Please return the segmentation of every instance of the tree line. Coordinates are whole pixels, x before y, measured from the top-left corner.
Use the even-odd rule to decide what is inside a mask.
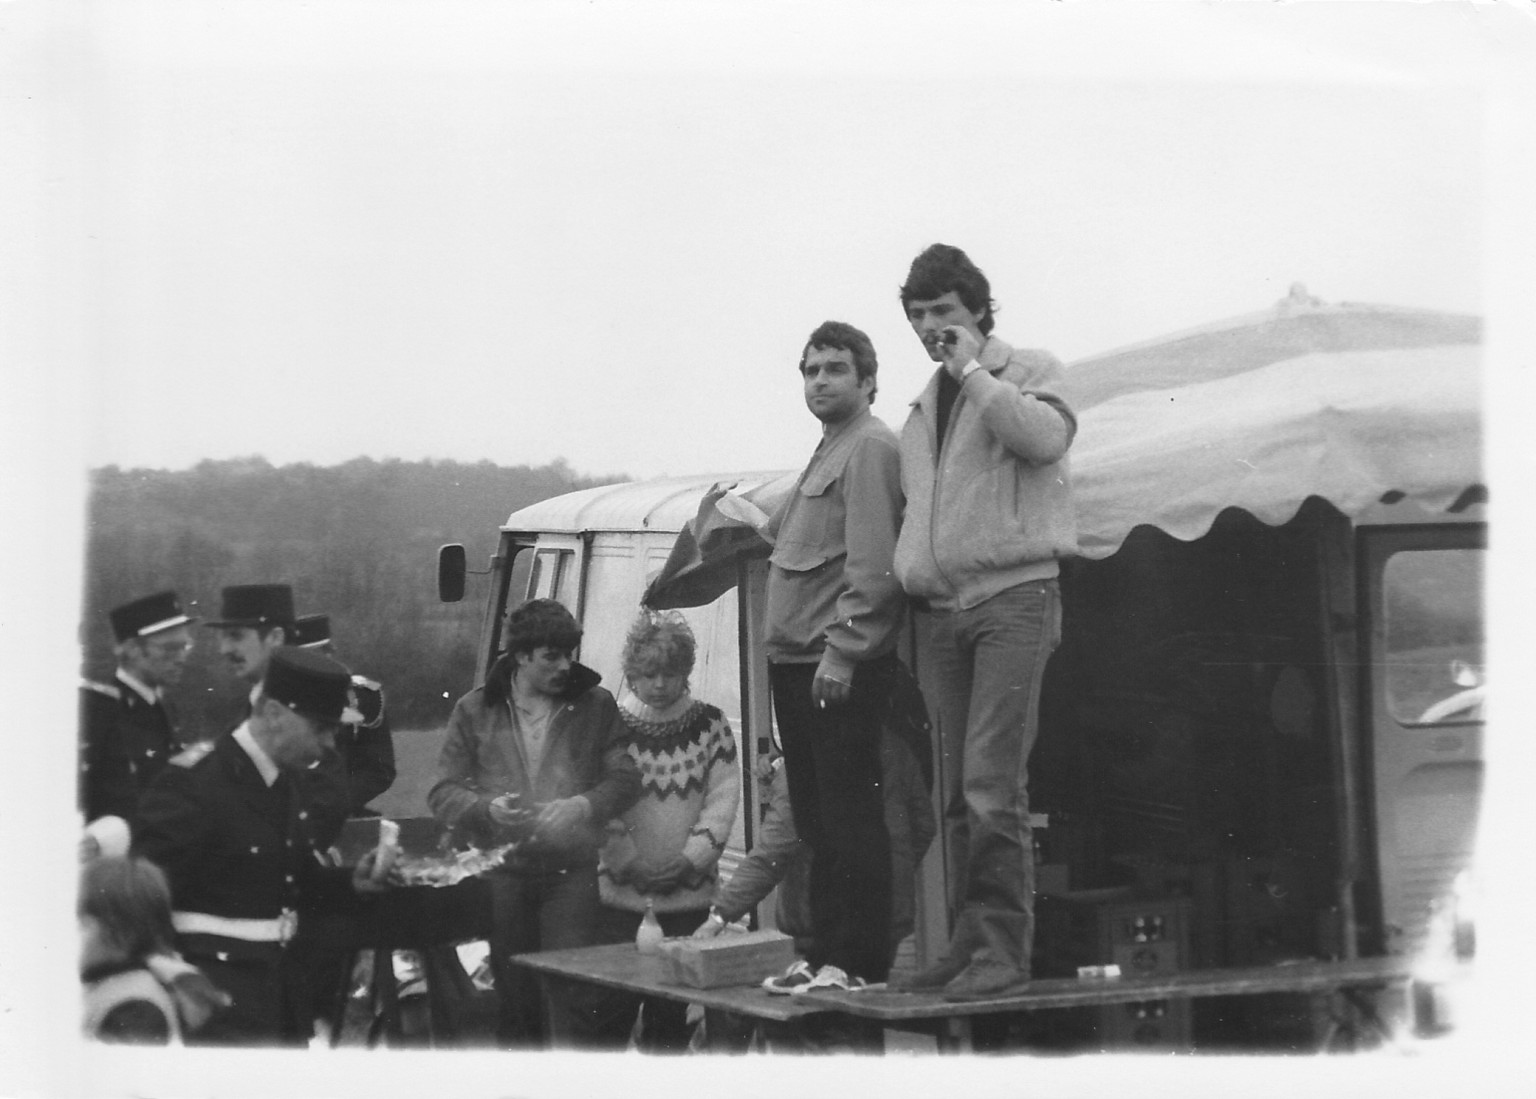
[[[472,598],[446,606],[436,599],[436,550],[443,542],[464,542],[472,568],[482,566],[496,548],[497,529],[510,513],[542,499],[627,478],[583,476],[560,460],[539,467],[475,463],[357,459],[330,468],[303,463],[275,466],[258,457],[203,462],[184,471],[100,467],[90,473],[87,506],[87,548],[81,631],[84,675],[110,678],[114,664],[107,612],[114,606],[161,589],[176,589],[190,614],[217,619],[222,586],[246,583],[289,583],[299,613],[328,613],[338,657],[356,671],[384,682],[394,728],[425,728],[444,723],[453,701],[471,686],[483,606]],[[243,690],[221,665],[213,632],[199,627],[183,681],[174,698],[181,727],[188,732],[220,731],[238,709]]]

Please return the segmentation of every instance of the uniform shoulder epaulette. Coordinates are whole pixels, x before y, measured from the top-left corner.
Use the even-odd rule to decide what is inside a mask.
[[[120,688],[114,685],[105,684],[90,680],[82,680],[80,685],[81,689],[94,692],[117,701],[121,701],[122,696]]]
[[[376,728],[383,722],[385,703],[381,684],[362,675],[352,674],[351,681],[353,689],[351,693],[353,705],[361,714],[362,720],[359,724],[361,728],[371,729]]]
[[[202,741],[188,746],[169,760],[171,764],[186,768],[193,767],[213,750],[215,744],[211,741]]]

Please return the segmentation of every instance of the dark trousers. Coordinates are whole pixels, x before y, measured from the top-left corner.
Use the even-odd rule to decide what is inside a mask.
[[[890,842],[885,820],[880,749],[881,725],[896,659],[894,655],[856,667],[849,701],[823,709],[816,706],[810,695],[816,664],[770,664],[770,681],[778,730],[782,743],[792,812],[797,833],[812,849],[809,901],[814,943],[810,965],[831,964],[874,983],[888,975],[892,880]]]
[[[274,947],[270,958],[230,957],[231,951],[206,951],[183,944],[181,953],[214,984],[232,997],[233,1003],[186,1039],[188,1045],[241,1046],[305,1046],[312,1033],[312,1022],[302,970]]]
[[[540,872],[498,871],[485,876],[491,888],[492,914],[491,963],[499,1001],[497,1042],[509,1048],[578,1043],[583,1033],[583,1019],[572,1002],[577,993],[564,982],[549,981],[547,1004],[544,985],[535,971],[509,963],[510,955],[594,945],[599,901],[595,863],[590,869],[569,869]]]
[[[692,1034],[686,1018],[688,1004],[660,997],[645,996],[614,989],[593,988],[578,1001],[578,1009],[584,1014],[583,1030],[588,1040],[582,1043],[594,1048],[625,1049],[639,1019],[640,1027],[636,1044],[640,1051],[650,1053],[682,1053],[687,1051]],[[598,918],[598,942],[604,944],[634,942],[643,913],[602,905]],[[708,909],[655,913],[666,937],[687,937],[707,919]]]

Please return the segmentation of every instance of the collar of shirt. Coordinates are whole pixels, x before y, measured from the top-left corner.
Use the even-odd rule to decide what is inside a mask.
[[[230,734],[235,741],[248,755],[257,769],[267,787],[271,787],[279,776],[279,768],[256,742],[252,733],[248,722],[244,722]]]
[[[131,689],[148,703],[152,705],[160,702],[160,696],[158,690],[150,688],[121,667],[116,670],[116,678]]]
[[[836,424],[823,426],[823,439],[817,450],[822,449],[830,445],[845,435],[866,418],[872,415],[872,410],[866,406],[864,410],[846,420]]]
[[[660,724],[678,720],[686,714],[693,704],[693,700],[689,691],[685,691],[672,705],[663,709],[657,709],[645,703],[631,691],[627,690],[619,704],[620,708],[642,722]]]

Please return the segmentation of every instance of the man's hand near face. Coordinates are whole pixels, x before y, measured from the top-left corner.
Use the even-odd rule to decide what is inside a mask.
[[[939,342],[944,356],[943,362],[945,370],[956,380],[961,380],[965,367],[975,360],[981,348],[981,344],[967,328],[957,325],[950,325],[943,330],[943,335],[947,337],[953,335],[953,342]]]

